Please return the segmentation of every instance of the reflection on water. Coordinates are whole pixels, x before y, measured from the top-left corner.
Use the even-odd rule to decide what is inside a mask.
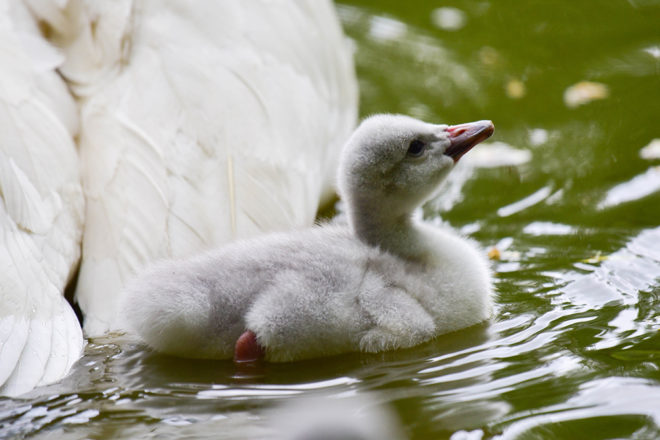
[[[380,111],[401,112],[448,124],[491,118],[497,127],[493,149],[458,166],[441,196],[422,210],[427,220],[448,222],[488,247],[497,275],[497,313],[491,322],[451,334],[410,350],[373,355],[353,354],[296,363],[236,366],[232,362],[177,359],[145,351],[139,344],[119,336],[89,341],[84,357],[65,380],[17,399],[0,399],[0,436],[42,438],[275,438],[283,413],[295,421],[296,405],[277,411],[282,404],[318,394],[361,411],[394,411],[400,420],[404,437],[416,439],[660,438],[660,194],[652,139],[657,139],[660,108],[660,2],[650,0],[621,2],[531,2],[458,0],[441,7],[423,2],[375,2],[368,0],[345,0],[339,10],[349,35],[355,42],[364,114]],[[607,94],[570,108],[563,100],[567,88],[586,81],[606,85]]]
[[[603,200],[598,204],[598,208],[603,209],[619,205],[628,202],[640,199],[660,191],[660,167],[651,167],[643,173],[636,176],[626,182],[617,185],[608,190]]]

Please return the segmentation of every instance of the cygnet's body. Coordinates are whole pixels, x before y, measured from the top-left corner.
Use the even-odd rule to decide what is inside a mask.
[[[340,192],[347,205],[348,226],[335,224],[237,242],[188,260],[162,262],[129,286],[123,308],[129,323],[149,346],[166,353],[194,358],[229,358],[248,349],[262,354],[269,361],[289,361],[355,351],[373,352],[414,346],[440,334],[464,328],[487,319],[491,312],[491,279],[486,259],[475,245],[450,231],[412,221],[411,212],[432,194],[462,154],[494,132],[489,120],[456,126],[432,125],[405,116],[379,115],[365,120],[352,136],[343,151],[339,174]]]

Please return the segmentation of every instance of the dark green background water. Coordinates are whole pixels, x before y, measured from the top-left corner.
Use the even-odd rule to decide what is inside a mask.
[[[449,335],[415,349],[379,355],[355,354],[288,365],[269,365],[242,371],[229,362],[199,362],[146,354],[140,347],[113,339],[92,341],[72,375],[62,383],[38,391],[24,399],[0,399],[0,423],[5,434],[41,438],[254,438],[267,434],[271,416],[267,410],[281,402],[320,390],[351,405],[349,396],[373,392],[373,405],[393,407],[410,439],[474,438],[565,439],[660,439],[660,160],[642,160],[638,151],[660,135],[660,2],[655,0],[567,1],[444,1],[343,1],[338,5],[347,34],[354,40],[361,91],[361,113],[400,112],[437,122],[456,123],[492,118],[497,128],[493,139],[533,153],[528,164],[471,170],[468,160],[454,179],[454,196],[426,206],[423,214],[430,220],[441,218],[480,241],[485,248],[497,247],[497,315],[491,323]],[[609,96],[570,109],[563,100],[566,88],[585,80],[604,84]],[[432,18],[435,7],[452,6],[463,12],[464,25],[454,32],[436,27]],[[507,87],[518,87],[518,94],[507,93]]]

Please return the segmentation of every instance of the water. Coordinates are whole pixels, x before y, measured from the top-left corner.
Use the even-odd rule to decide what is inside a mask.
[[[449,335],[410,350],[375,355],[353,354],[292,364],[238,368],[231,362],[182,360],[150,353],[126,338],[97,339],[89,342],[84,356],[67,379],[18,399],[0,399],[0,432],[9,437],[52,438],[258,438],[271,436],[280,404],[321,392],[350,406],[354,395],[369,395],[359,406],[393,409],[407,438],[468,438],[563,439],[660,439],[660,160],[641,159],[639,151],[660,135],[660,1],[651,0],[608,1],[453,1],[449,3],[354,0],[339,3],[345,29],[355,43],[362,98],[361,114],[386,111],[406,113],[432,121],[454,123],[491,118],[497,127],[493,140],[532,153],[515,164],[490,168],[466,159],[440,198],[424,207],[423,216],[432,221],[443,219],[479,241],[496,258],[497,312],[492,322]],[[566,90],[584,80],[594,84],[579,85],[589,101],[577,106]],[[506,148],[493,152],[490,160],[511,164],[517,153]]]

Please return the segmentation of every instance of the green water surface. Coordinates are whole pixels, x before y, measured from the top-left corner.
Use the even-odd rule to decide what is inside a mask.
[[[373,355],[355,354],[291,364],[239,368],[231,362],[182,360],[149,353],[133,343],[112,338],[91,341],[72,375],[61,383],[36,391],[22,399],[0,399],[0,431],[10,437],[47,438],[267,438],[273,406],[323,390],[328,399],[344,399],[368,393],[374,407],[390,407],[408,439],[660,439],[660,160],[641,159],[639,151],[660,135],[660,2],[655,0],[455,1],[444,2],[343,0],[337,5],[347,33],[354,43],[361,94],[361,114],[396,111],[436,122],[459,123],[482,119],[493,119],[497,130],[492,140],[532,153],[526,164],[474,169],[465,161],[462,180],[453,182],[454,193],[424,207],[423,216],[432,221],[441,218],[496,253],[497,316],[489,323],[452,334],[411,350]],[[573,108],[563,98],[568,88],[585,80],[596,84],[602,95]],[[449,24],[439,19],[443,16],[455,17]]]

